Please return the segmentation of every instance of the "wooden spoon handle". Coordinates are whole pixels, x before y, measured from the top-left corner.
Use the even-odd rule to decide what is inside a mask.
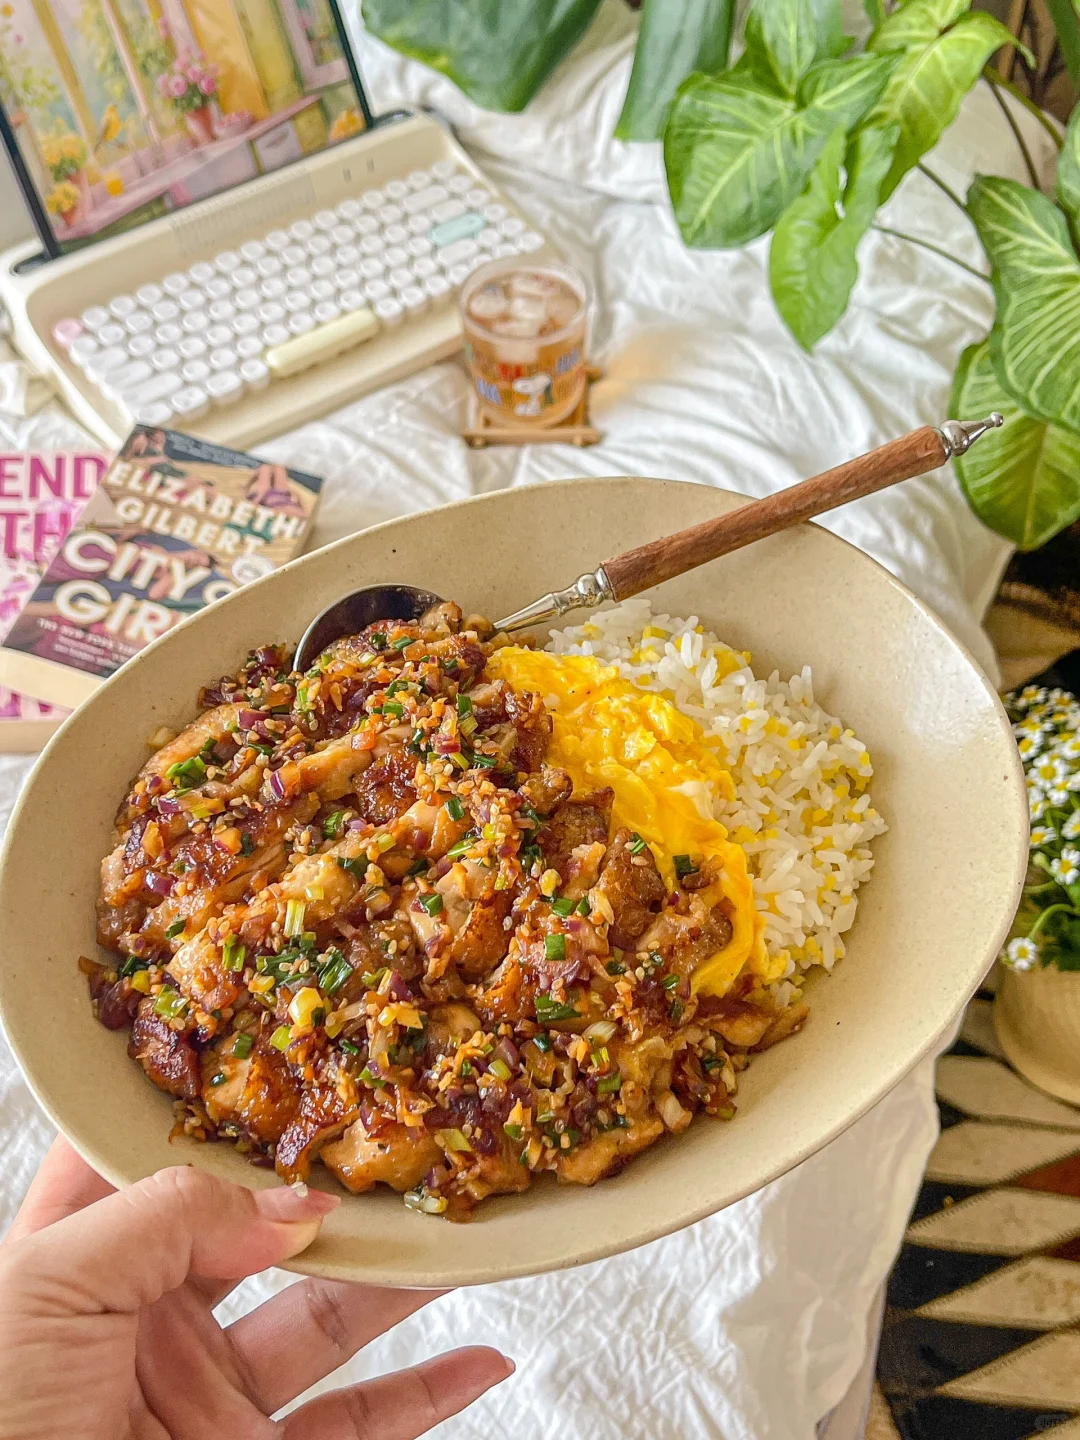
[[[833,469],[709,521],[649,543],[604,562],[603,569],[615,598],[620,601],[755,541],[898,482],[932,471],[944,464],[948,454],[939,430],[926,426]]]

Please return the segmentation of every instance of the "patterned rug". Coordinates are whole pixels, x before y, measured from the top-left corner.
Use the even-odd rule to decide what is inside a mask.
[[[868,1436],[887,1440],[1080,1440],[1080,1109],[1058,1102],[1029,1086],[1003,1060],[991,1024],[992,997],[983,990],[970,1005],[958,1043],[938,1063],[936,1085],[942,1126],[902,1249],[890,1279],[877,1370],[879,1389]]]

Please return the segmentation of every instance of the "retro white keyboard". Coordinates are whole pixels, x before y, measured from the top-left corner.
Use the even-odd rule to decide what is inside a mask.
[[[7,255],[0,269],[0,289],[12,315],[15,342],[35,366],[51,376],[78,416],[108,443],[116,446],[135,422],[180,428],[230,445],[254,444],[453,351],[462,342],[456,295],[472,271],[489,260],[545,252],[547,240],[510,207],[440,126],[423,117],[413,117],[377,130],[246,188],[21,274],[13,268],[20,251]]]

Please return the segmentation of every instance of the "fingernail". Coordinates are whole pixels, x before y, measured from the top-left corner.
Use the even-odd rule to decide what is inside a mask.
[[[337,1208],[340,1203],[340,1197],[303,1186],[292,1187],[284,1186],[256,1192],[256,1205],[263,1217],[271,1221],[289,1223],[308,1222],[322,1217]]]
[[[516,1364],[510,1357],[503,1355],[504,1362],[507,1368],[507,1374],[506,1378],[508,1378],[516,1372]]]

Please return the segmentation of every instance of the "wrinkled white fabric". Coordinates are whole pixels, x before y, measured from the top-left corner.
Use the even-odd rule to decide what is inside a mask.
[[[423,102],[451,117],[491,175],[588,276],[598,300],[592,352],[607,372],[591,397],[603,443],[582,452],[562,444],[471,452],[457,436],[467,416],[465,375],[456,361],[440,364],[262,447],[267,456],[320,472],[327,480],[316,536],[318,544],[393,516],[499,488],[584,473],[670,476],[762,495],[945,414],[950,377],[961,348],[985,334],[993,311],[989,288],[951,263],[881,234],[868,235],[860,253],[862,273],[849,313],[811,357],[802,352],[774,313],[767,289],[767,240],[731,253],[688,252],[681,244],[664,195],[658,149],[610,141],[628,71],[633,34],[620,0],[610,0],[576,56],[522,117],[483,116],[444,80],[358,33],[359,57],[379,109]],[[438,1432],[449,1440],[488,1440],[499,1433],[558,1440],[812,1440],[817,1423],[839,1402],[863,1361],[873,1303],[899,1242],[937,1128],[927,1061],[850,1131],[793,1173],[716,1217],[627,1256],[575,1271],[449,1295],[378,1342],[332,1380],[357,1379],[469,1340],[493,1342],[519,1361],[515,1378]],[[994,660],[978,623],[1007,557],[1007,547],[976,522],[947,471],[858,503],[823,522],[872,555],[926,599],[989,668]],[[1015,144],[991,95],[980,86],[931,162],[947,183],[963,191],[976,169],[1024,177]],[[51,1134],[6,1052],[0,1060],[0,1141],[7,1164],[0,1196],[0,1228],[9,1220]],[[913,174],[889,203],[886,224],[923,235],[972,264],[981,263],[967,222],[929,180]],[[5,447],[71,443],[79,434],[54,405],[27,419],[0,413],[0,439]],[[278,1274],[244,1284],[224,1309],[234,1316],[288,1281]],[[5,818],[30,762],[0,757],[0,817]],[[1039,164],[1050,159],[1045,136],[1021,112],[1020,121]]]

